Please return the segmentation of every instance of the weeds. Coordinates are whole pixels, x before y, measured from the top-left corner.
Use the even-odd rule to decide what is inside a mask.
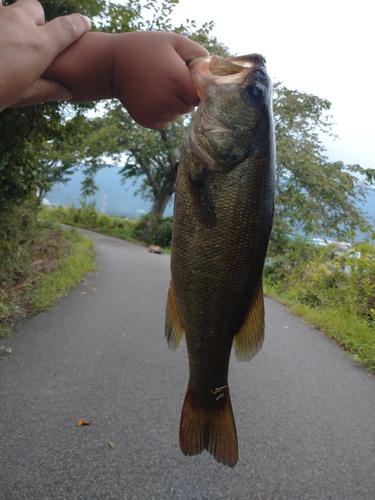
[[[17,265],[18,256],[8,260],[9,267],[8,274],[3,264],[2,286],[0,290],[0,337],[7,336],[16,322],[53,305],[58,299],[67,294],[71,287],[81,280],[83,276],[95,268],[95,258],[92,248],[94,243],[85,239],[74,230],[70,232],[54,227],[49,224],[37,223],[33,228],[32,237],[20,244],[20,254],[28,258],[23,260],[22,265]]]
[[[40,213],[40,217],[45,220],[50,220],[88,229],[134,242],[139,242],[149,245],[157,245],[165,249],[170,247],[172,232],[172,218],[165,218],[156,214],[147,214],[136,220],[108,216],[104,214],[100,214],[96,212],[94,203],[87,203],[83,200],[79,209],[73,205],[67,208],[62,206],[56,207],[43,207]]]
[[[289,242],[285,247],[284,253],[271,259],[264,273],[264,284],[266,293],[287,303],[293,311],[321,329],[352,354],[358,362],[375,372],[375,248],[368,244],[357,245],[354,252],[337,252],[335,247],[317,248],[302,242]]]

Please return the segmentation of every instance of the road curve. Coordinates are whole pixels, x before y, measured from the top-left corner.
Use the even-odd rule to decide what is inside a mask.
[[[369,500],[375,498],[375,380],[323,335],[310,328],[276,302],[266,299],[266,341],[260,353],[248,363],[231,362],[229,379],[239,441],[239,462],[233,470],[218,464],[206,453],[196,457],[184,457],[178,446],[179,417],[187,382],[187,359],[185,345],[178,353],[168,350],[163,334],[165,302],[169,279],[169,256],[149,254],[145,248],[110,237],[84,231],[95,240],[99,268],[55,307],[28,320],[15,331],[13,337],[2,342],[14,348],[12,354],[0,362],[0,499],[5,500],[139,500],[217,500],[287,500],[306,499]],[[92,424],[84,427],[75,426],[78,419],[86,419]]]

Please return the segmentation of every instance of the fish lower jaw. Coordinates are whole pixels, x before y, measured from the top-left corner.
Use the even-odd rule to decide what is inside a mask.
[[[205,113],[201,115],[200,125],[197,129],[197,133],[208,132],[206,131],[213,132],[225,132],[230,133],[234,131],[229,127],[223,124],[213,116]]]
[[[232,129],[221,124],[215,123],[210,122],[209,120],[205,120],[202,124],[200,128],[201,128],[203,133],[208,132],[219,132],[232,133],[233,131]]]

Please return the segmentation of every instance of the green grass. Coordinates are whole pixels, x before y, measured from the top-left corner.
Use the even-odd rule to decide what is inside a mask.
[[[23,319],[52,306],[70,291],[86,274],[95,269],[95,255],[93,251],[93,242],[85,238],[75,231],[65,231],[50,224],[40,224],[39,230],[35,232],[32,243],[25,242],[25,246],[32,247],[24,254],[28,256],[28,261],[23,263],[22,270],[9,270],[0,292],[0,337],[8,336],[15,324]]]
[[[39,217],[43,220],[52,221],[91,230],[111,236],[113,236],[133,242],[137,242],[137,239],[133,232],[137,224],[137,220],[108,216],[104,214],[99,214],[92,205],[82,202],[82,206],[78,209],[73,205],[68,208],[63,206],[55,207],[46,206],[42,207],[39,213]]]
[[[95,231],[104,234],[120,238],[135,243],[147,246],[152,245],[160,246],[165,253],[170,253],[170,245],[172,233],[172,218],[169,217],[165,218],[156,214],[148,214],[138,219],[130,219],[110,216],[96,212],[94,204],[88,203],[83,200],[79,209],[73,205],[69,207],[60,206],[58,207],[42,207],[39,213],[40,219],[44,220],[57,222]],[[149,228],[147,236],[144,236],[144,230],[146,226]],[[141,242],[140,237],[146,238]]]
[[[353,258],[353,252],[336,253],[333,247],[319,249],[300,243],[288,243],[283,254],[273,257],[269,265],[265,266],[264,281],[264,290],[266,294],[284,303],[295,313],[333,339],[353,356],[355,360],[375,373],[375,249],[373,245],[364,243],[356,245],[357,257]]]
[[[273,288],[266,285],[264,288],[265,294],[285,304],[291,311],[299,316],[313,327],[318,329],[334,340],[337,344],[345,349],[348,353],[352,354],[355,361],[363,365],[372,372],[375,372],[375,330],[363,319],[353,312],[345,308],[332,307],[320,308],[313,308],[305,304],[299,302],[285,294],[280,294]]]
[[[37,286],[33,292],[31,301],[33,310],[37,312],[52,306],[56,301],[66,295],[72,287],[76,285],[87,274],[95,269],[95,255],[93,251],[93,241],[84,238],[78,232],[72,230],[69,232],[65,232],[63,239],[70,244],[68,252],[59,258],[56,268],[50,273],[42,275],[38,278]]]

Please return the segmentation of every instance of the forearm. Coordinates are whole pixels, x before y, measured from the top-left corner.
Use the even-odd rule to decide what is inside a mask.
[[[63,84],[71,90],[73,94],[73,98],[70,102],[80,102],[95,101],[114,97],[113,93],[112,74],[113,60],[115,52],[116,35],[96,32],[91,32],[85,34],[76,42],[59,55],[52,63],[42,77],[55,80]]]

